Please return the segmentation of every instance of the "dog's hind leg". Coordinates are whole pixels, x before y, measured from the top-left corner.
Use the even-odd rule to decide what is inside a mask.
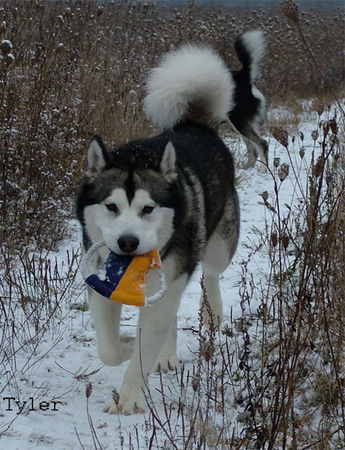
[[[219,276],[229,265],[236,249],[239,235],[239,206],[236,191],[232,191],[225,208],[224,214],[217,227],[207,243],[205,254],[202,262],[203,276],[203,290],[201,298],[201,308],[203,324],[210,329],[217,327],[221,322],[223,317],[222,304],[219,285]]]
[[[228,122],[235,131],[241,135],[246,145],[248,152],[248,159],[245,168],[253,167],[259,154],[261,160],[264,164],[268,165],[268,145],[267,141],[260,136],[253,126],[248,123],[243,123],[239,122],[233,118],[231,121],[229,118]]]
[[[220,293],[219,280],[219,276],[222,271],[220,273],[216,273],[214,270],[210,271],[207,264],[202,264],[203,271],[202,290],[202,295],[200,304],[202,315],[202,319],[203,323],[207,328],[212,329],[216,328],[221,322],[223,318],[223,313],[222,302]]]
[[[98,294],[89,288],[88,290],[89,298],[89,306],[93,322],[96,332],[98,353],[100,358],[105,365],[116,366],[120,364],[124,361],[130,358],[133,349],[134,339],[129,337],[119,335],[119,328],[121,312],[121,305],[109,300]]]
[[[254,165],[257,159],[258,155],[257,146],[250,140],[243,136],[242,137],[246,145],[248,155],[247,160],[247,161],[244,167],[245,169],[252,168]]]
[[[268,145],[267,141],[260,136],[253,127],[247,124],[238,131],[243,135],[249,154],[247,165],[247,167],[252,167],[255,163],[258,154],[261,160],[264,164],[268,165]]]

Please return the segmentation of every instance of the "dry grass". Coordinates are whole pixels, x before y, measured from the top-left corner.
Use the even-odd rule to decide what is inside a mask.
[[[1,4],[2,18],[1,39],[11,40],[14,60],[5,57],[1,60],[0,85],[1,168],[0,173],[1,197],[0,209],[3,220],[0,231],[3,250],[9,254],[29,244],[43,248],[55,247],[66,232],[65,223],[66,211],[70,211],[70,199],[82,170],[86,141],[95,133],[101,134],[110,145],[153,133],[141,112],[142,89],[146,73],[162,53],[186,40],[207,42],[216,47],[233,69],[239,66],[232,47],[235,37],[245,30],[262,27],[267,37],[267,54],[260,86],[272,106],[284,103],[298,94],[305,96],[315,94],[326,87],[337,86],[344,80],[344,16],[335,11],[304,13],[301,19],[301,26],[324,75],[320,77],[296,32],[279,11],[269,10],[201,10],[191,7],[172,11],[160,10],[152,6],[118,6],[115,1],[100,7],[94,1],[53,3],[36,0],[19,1],[3,0]]]
[[[338,11],[307,11],[289,23],[278,10],[206,10],[189,7],[168,11],[145,5],[118,5],[112,1],[101,7],[94,1],[46,2],[39,0],[2,0],[1,6],[0,40],[9,40],[14,48],[1,44],[0,75],[0,211],[2,219],[0,230],[2,275],[0,285],[2,372],[13,378],[16,353],[15,341],[33,353],[46,329],[56,320],[61,320],[61,302],[72,293],[76,267],[75,255],[71,255],[68,272],[63,275],[44,261],[44,251],[56,248],[68,232],[67,221],[72,213],[73,194],[82,173],[87,141],[97,132],[110,145],[154,133],[141,112],[142,89],[147,71],[162,53],[186,40],[209,42],[219,50],[231,68],[239,67],[233,49],[234,38],[246,29],[261,28],[267,35],[267,52],[260,86],[272,107],[286,107],[287,114],[281,117],[271,117],[267,127],[289,153],[292,145],[297,146],[303,159],[303,140],[291,142],[289,125],[297,127],[304,99],[312,98],[305,109],[320,112],[316,128],[319,134],[315,141],[315,158],[309,169],[308,187],[296,185],[304,200],[296,214],[284,216],[279,211],[279,190],[287,169],[277,164],[270,172],[277,191],[273,209],[268,207],[269,220],[251,254],[265,247],[270,257],[271,270],[266,284],[256,286],[244,263],[240,289],[244,316],[234,321],[220,336],[199,329],[200,350],[191,373],[181,370],[167,392],[162,380],[161,391],[165,417],[159,417],[149,396],[153,432],[150,443],[158,442],[155,429],[165,432],[168,447],[174,441],[174,419],[183,425],[179,448],[204,448],[211,446],[230,448],[336,448],[344,437],[345,428],[344,369],[344,332],[345,263],[343,247],[345,224],[344,179],[344,111],[338,108],[337,116],[326,107],[335,103],[345,79],[344,16]],[[252,316],[244,311],[254,297],[261,299],[259,314]],[[228,413],[234,404],[243,409],[235,421]],[[249,330],[254,323],[261,338],[251,342]],[[34,258],[28,253],[32,250],[39,251]]]

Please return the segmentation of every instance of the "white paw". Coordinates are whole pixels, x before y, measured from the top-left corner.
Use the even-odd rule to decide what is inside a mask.
[[[118,406],[113,400],[111,403],[106,406],[103,410],[105,412],[111,414],[117,414],[119,412],[118,407]]]
[[[112,348],[106,347],[99,345],[98,350],[100,358],[105,365],[112,366],[118,366],[131,357],[133,351],[135,338],[125,335],[119,337],[119,341],[114,343],[114,345]]]
[[[118,412],[124,415],[129,415],[137,413],[144,414],[146,409],[146,404],[145,399],[143,393],[139,393],[134,391],[130,394],[124,393],[120,395],[119,403],[117,409]]]
[[[157,366],[156,371],[161,372],[166,372],[170,370],[175,370],[178,366],[179,361],[176,355],[177,354],[174,354],[169,356],[167,355],[162,355],[159,359],[158,365]]]
[[[105,407],[103,411],[110,414],[118,414],[129,415],[137,413],[145,413],[146,408],[146,404],[144,394],[132,386],[132,390],[126,389],[122,389],[118,397],[115,402],[114,400]]]

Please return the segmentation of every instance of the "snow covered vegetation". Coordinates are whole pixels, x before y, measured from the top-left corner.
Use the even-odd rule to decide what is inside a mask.
[[[34,449],[135,449],[223,449],[339,449],[344,447],[345,433],[345,235],[345,94],[344,16],[339,10],[299,11],[291,0],[284,1],[282,10],[200,9],[191,5],[170,10],[143,3],[136,5],[123,2],[4,0],[0,4],[0,428],[0,447]],[[107,398],[118,402],[118,388],[128,363],[115,367],[103,366],[97,356],[95,336],[86,301],[85,287],[79,271],[82,236],[74,215],[73,198],[83,172],[88,140],[97,133],[111,146],[131,139],[153,135],[155,131],[142,112],[143,85],[147,72],[164,52],[186,41],[212,43],[233,70],[239,67],[232,47],[236,37],[245,30],[261,28],[265,33],[267,44],[263,73],[258,85],[269,103],[264,135],[269,142],[269,166],[244,169],[245,144],[226,127],[221,133],[236,161],[236,183],[241,205],[241,240],[230,268],[224,273],[221,283],[225,319],[220,328],[206,332],[198,306],[202,286],[201,271],[197,271],[184,294],[178,316],[178,355],[181,361],[176,371],[153,373],[145,394],[148,407],[146,415],[107,415],[102,411]],[[124,307],[121,324],[129,335],[134,335],[137,316],[136,307]]]

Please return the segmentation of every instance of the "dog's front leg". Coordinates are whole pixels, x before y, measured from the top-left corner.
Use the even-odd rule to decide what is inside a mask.
[[[98,353],[100,358],[105,365],[116,366],[129,359],[133,350],[133,338],[119,335],[119,330],[121,311],[121,305],[107,299],[88,288],[88,296],[89,306],[93,322],[96,332]]]
[[[149,374],[154,369],[159,357],[161,351],[171,331],[171,327],[176,326],[175,318],[179,305],[181,295],[187,282],[187,276],[184,275],[172,283],[164,297],[160,302],[151,307],[145,307],[141,310],[138,327],[138,331],[133,355],[126,373],[120,393],[120,397],[118,405],[113,402],[105,408],[105,412],[114,413],[120,412],[126,415],[138,412],[144,414],[146,405],[144,391],[146,387],[146,381]]]
[[[176,349],[177,339],[177,318],[175,314],[174,323],[170,329],[169,335],[166,340],[159,357],[158,363],[156,367],[156,371],[163,372],[171,370],[175,370],[178,365],[178,361]]]

